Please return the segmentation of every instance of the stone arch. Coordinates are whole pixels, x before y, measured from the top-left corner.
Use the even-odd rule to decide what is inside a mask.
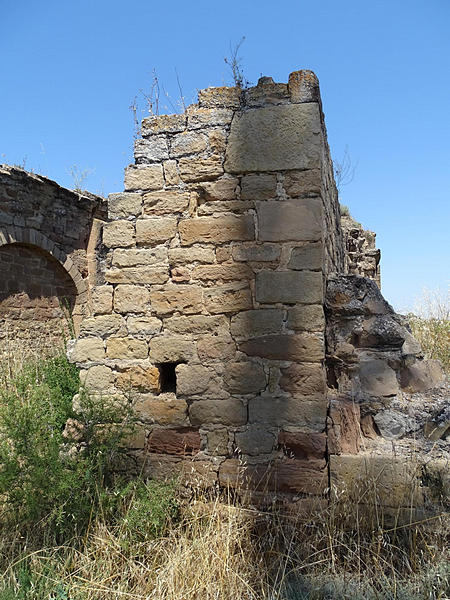
[[[66,318],[70,315],[76,333],[84,311],[88,292],[88,287],[73,261],[42,233],[33,229],[24,229],[10,226],[0,228],[0,266],[3,276],[0,286],[0,344],[25,338],[39,345],[53,344],[63,330],[67,336],[71,330],[70,321]]]

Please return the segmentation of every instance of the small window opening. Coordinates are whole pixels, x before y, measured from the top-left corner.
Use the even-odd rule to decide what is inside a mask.
[[[180,363],[172,362],[168,362],[157,365],[160,373],[160,391],[163,393],[167,392],[171,392],[176,393],[176,366]]]

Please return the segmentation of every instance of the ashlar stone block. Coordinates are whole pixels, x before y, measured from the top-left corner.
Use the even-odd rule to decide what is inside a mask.
[[[190,285],[175,285],[167,287],[162,291],[155,291],[151,293],[151,300],[152,308],[158,315],[166,315],[174,312],[178,312],[186,314],[193,314],[201,312],[203,307],[202,301],[203,295],[201,287]]]
[[[142,209],[142,198],[140,194],[122,192],[108,195],[108,217],[112,220],[129,218],[133,216],[135,217],[140,216]]]
[[[262,241],[280,242],[285,241],[314,241],[322,239],[324,227],[322,205],[320,199],[310,198],[305,199],[278,201],[257,202],[257,210],[259,230],[258,238]]]
[[[162,217],[158,218],[139,219],[136,223],[136,242],[140,245],[151,245],[165,242],[173,238],[176,233],[177,227],[177,218]]]
[[[137,285],[119,285],[115,288],[114,295],[114,305],[115,311],[123,314],[132,313],[144,313],[149,310],[150,300],[150,292],[146,287]]]
[[[106,345],[108,358],[121,360],[134,359],[145,359],[148,355],[148,346],[146,341],[130,337],[125,337],[123,338],[108,338]]]
[[[224,381],[226,387],[232,394],[248,394],[261,392],[265,389],[267,380],[266,375],[262,366],[256,363],[248,362],[236,362],[232,363],[227,363],[225,370]]]
[[[256,274],[256,300],[261,303],[282,303],[293,304],[297,303],[312,304],[320,304],[323,300],[323,278],[321,272],[300,271],[296,272],[288,271],[262,271]]]
[[[320,362],[324,357],[324,346],[322,336],[303,333],[305,334],[295,334],[289,335],[285,334],[273,335],[268,335],[248,340],[239,344],[239,350],[250,356],[256,356],[269,359],[278,360],[304,361],[311,362]]]
[[[147,193],[143,197],[143,211],[145,215],[161,215],[177,213],[181,213],[187,210],[189,206],[189,194],[181,192],[177,190],[162,190],[160,191]]]
[[[129,247],[135,245],[135,227],[133,222],[122,220],[118,220],[105,224],[103,228],[103,242],[108,248]]]
[[[202,217],[182,220],[179,224],[179,229],[182,245],[191,245],[195,243],[222,243],[234,241],[238,241],[253,240],[255,235],[254,228],[254,221],[251,215],[228,215],[217,217]]]
[[[151,165],[147,165],[143,167],[139,167],[132,165],[126,168],[125,173],[125,191],[146,190],[155,190],[162,189],[164,185],[163,169],[161,164],[153,164]]]

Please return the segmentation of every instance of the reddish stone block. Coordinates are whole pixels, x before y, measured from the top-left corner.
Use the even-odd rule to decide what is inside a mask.
[[[149,437],[147,448],[148,452],[159,454],[168,454],[185,456],[196,454],[200,449],[200,445],[201,441],[198,429],[192,428],[178,428],[174,429],[154,429]]]

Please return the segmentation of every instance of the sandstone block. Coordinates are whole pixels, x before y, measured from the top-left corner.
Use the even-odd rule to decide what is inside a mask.
[[[224,334],[220,335],[215,334],[211,335],[205,335],[204,337],[200,338],[197,344],[198,355],[201,360],[220,359],[224,360],[232,358],[235,356],[236,348],[234,342],[229,334]]]
[[[362,431],[360,405],[347,399],[338,396],[335,400],[332,396],[329,404],[328,441],[328,452],[331,454],[357,454],[361,446],[361,429]]]
[[[187,456],[191,456],[197,454],[200,449],[200,445],[201,441],[199,432],[196,428],[184,427],[186,428],[166,429],[153,429],[148,440],[147,451],[154,453]]]
[[[232,256],[235,261],[252,262],[269,262],[276,261],[280,258],[281,250],[281,246],[270,244],[261,244],[246,246],[240,244],[238,245],[233,245],[232,250]]]
[[[245,406],[240,400],[233,398],[228,399],[214,400],[199,400],[192,403],[189,408],[189,414],[190,420],[193,425],[218,424],[229,426],[237,426],[244,425],[247,420],[247,410]]]
[[[253,272],[247,265],[228,263],[227,264],[215,265],[203,265],[195,267],[192,272],[193,279],[198,279],[206,281],[228,281],[245,280],[250,281],[253,276]]]
[[[288,318],[287,325],[289,329],[304,331],[323,331],[325,326],[325,319],[322,305],[303,305],[294,307],[288,310]]]
[[[176,367],[177,394],[187,396],[198,394],[200,394],[208,388],[211,378],[211,374],[208,369],[200,365],[193,365],[181,364]]]
[[[401,375],[401,385],[404,390],[410,393],[422,392],[437,386],[441,384],[445,379],[445,375],[441,363],[437,360],[423,360],[421,361],[417,361],[410,366],[402,370]]]
[[[176,158],[190,154],[203,152],[207,149],[208,139],[204,133],[189,131],[185,131],[173,136],[170,143],[170,154],[171,158]]]
[[[200,193],[206,200],[221,201],[234,200],[236,197],[236,189],[238,185],[238,178],[226,174],[222,177],[214,182],[208,182],[200,184]]]
[[[284,315],[284,311],[280,309],[258,309],[242,312],[232,317],[231,322],[231,334],[237,339],[244,340],[269,334],[274,334],[280,332],[282,328]]]
[[[177,227],[177,218],[162,217],[160,218],[155,218],[141,219],[136,222],[136,243],[142,245],[153,245],[159,243],[163,243],[171,239],[175,236]]]
[[[125,173],[125,191],[144,190],[157,190],[163,188],[164,184],[163,170],[161,164],[154,164],[152,165],[147,165],[144,167],[139,167],[132,165],[126,168]]]
[[[151,302],[153,310],[158,314],[164,315],[178,312],[189,314],[197,313],[202,311],[202,290],[200,287],[188,285],[175,285],[167,287],[162,291],[156,291],[151,293]]]
[[[325,433],[307,433],[300,431],[288,431],[284,430],[279,433],[278,439],[278,443],[283,449],[288,456],[305,459],[313,458],[324,459],[326,452],[326,443],[327,439]]]
[[[281,105],[249,110],[235,116],[232,122],[226,155],[225,168],[227,172],[236,173],[258,171],[276,171],[280,170],[320,168],[323,139],[322,141],[319,106],[315,103],[298,105]]]
[[[97,337],[81,338],[77,340],[74,347],[71,352],[68,352],[68,357],[70,361],[75,363],[88,362],[92,361],[93,362],[105,360],[105,348],[103,339]]]
[[[112,286],[105,285],[93,287],[91,292],[92,298],[93,313],[98,315],[103,314],[107,314],[112,312],[112,306],[113,290]]]
[[[306,70],[301,70],[292,72],[289,77],[288,87],[290,96],[291,102],[296,103],[313,103],[320,102],[320,96],[319,83],[316,75],[312,71],[304,69]]]
[[[204,263],[214,263],[214,249],[211,247],[203,247],[193,246],[189,248],[183,247],[169,249],[169,265],[182,264],[188,264],[197,262]]]
[[[159,369],[154,366],[147,367],[137,366],[133,366],[118,374],[116,380],[116,387],[122,390],[127,391],[136,390],[143,393],[148,392],[159,392],[160,386],[160,376]]]
[[[80,380],[82,385],[89,391],[106,392],[111,389],[114,383],[115,376],[112,370],[108,367],[102,365],[98,365],[89,368],[89,369],[80,371]]]
[[[228,446],[229,438],[227,429],[216,429],[207,432],[207,450],[209,454],[223,456],[228,454]]]
[[[320,195],[322,186],[321,173],[319,169],[311,169],[313,170],[299,171],[290,171],[285,174],[284,179],[283,186],[287,194],[291,197],[305,197],[309,196]]]
[[[171,115],[153,115],[142,120],[142,135],[144,136],[166,133],[175,133],[183,131],[186,127],[187,119],[185,114],[175,114]]]
[[[137,284],[162,284],[167,282],[169,278],[169,271],[167,267],[123,267],[119,268],[106,269],[105,273],[105,279],[110,283]]]
[[[203,108],[239,108],[242,91],[239,87],[209,87],[199,91],[198,95],[199,105]]]
[[[206,158],[202,157],[184,157],[180,159],[178,164],[179,168],[179,172],[182,180],[187,183],[191,182],[204,181],[210,180],[219,177],[224,173],[222,156],[214,154]]]
[[[233,111],[225,108],[198,108],[194,105],[188,108],[188,129],[198,129],[207,126],[220,126],[227,125],[230,123],[233,116]]]
[[[217,217],[222,213],[234,213],[236,216],[241,215],[248,214],[250,209],[254,209],[254,202],[239,200],[230,200],[232,201],[223,200],[221,201],[208,201],[199,204],[197,210],[197,216],[201,217],[204,216],[211,216]]]
[[[140,194],[122,192],[124,193],[120,193],[110,194],[108,197],[108,216],[110,220],[122,219],[126,219],[132,216],[140,216],[142,208],[142,199]]]
[[[222,156],[225,151],[226,145],[227,133],[225,129],[221,128],[217,129],[208,129],[208,139],[209,147],[210,151],[214,154],[221,154]]]
[[[304,334],[287,335],[285,334],[263,336],[239,343],[239,350],[250,356],[257,356],[267,359],[315,362],[319,362],[323,360],[324,356],[324,345],[322,337],[318,335],[310,334]]]
[[[191,334],[196,335],[206,333],[229,333],[229,324],[226,317],[219,315],[215,316],[199,315],[194,315],[187,317],[183,316],[177,317],[172,317],[165,320],[164,325],[166,329],[174,333],[183,334]]]
[[[249,362],[235,362],[233,363],[227,363],[224,378],[224,382],[227,389],[233,394],[247,394],[260,392],[266,388],[266,375],[262,366],[258,364]]]
[[[179,229],[182,245],[191,245],[195,243],[222,243],[241,240],[242,241],[254,239],[254,221],[251,215],[229,215],[217,217],[202,217],[182,220],[179,224]]]
[[[133,316],[129,316],[127,319],[127,325],[129,334],[135,337],[143,336],[144,337],[149,337],[161,332],[162,324],[161,320],[155,317]]]
[[[259,80],[257,85],[246,90],[245,91],[245,105],[251,107],[260,107],[272,104],[286,104],[288,101],[288,88],[286,84],[282,83],[274,83],[272,77],[261,77]]]
[[[313,198],[279,201],[257,202],[257,210],[259,229],[259,240],[276,242],[285,241],[310,241],[321,240],[325,225],[323,221],[321,200]]]
[[[273,174],[247,174],[242,177],[241,184],[241,200],[265,200],[275,198],[277,194],[277,176]]]
[[[168,186],[176,186],[180,184],[181,179],[178,171],[177,164],[175,160],[170,160],[163,163],[164,178]]]
[[[286,391],[307,396],[311,396],[317,394],[325,394],[326,388],[325,375],[324,370],[321,364],[303,362],[293,364],[287,368],[282,369],[282,376],[280,382],[280,387]]]
[[[137,267],[153,265],[166,262],[168,255],[168,249],[164,246],[157,246],[153,248],[125,249],[117,249],[113,251],[112,265],[115,267]]]
[[[108,338],[106,345],[108,358],[125,360],[128,359],[145,359],[148,355],[148,346],[146,341],[129,337],[125,337],[123,338]]]
[[[293,248],[291,253],[291,257],[288,264],[288,268],[299,270],[305,269],[314,270],[322,269],[324,261],[323,248],[322,243],[310,243],[299,247]]]
[[[307,431],[320,432],[324,431],[326,423],[327,413],[327,402],[325,398],[322,400],[307,400],[300,398],[284,398],[260,397],[251,399],[250,398],[248,407],[249,415],[249,423],[257,425],[266,424],[273,427],[294,426],[301,428]]]
[[[229,245],[227,246],[220,246],[216,248],[216,260],[219,264],[220,263],[232,260],[231,259],[231,249]]]
[[[143,197],[143,210],[145,215],[160,215],[176,213],[181,213],[187,210],[189,206],[189,194],[174,190],[162,190],[160,191],[147,193]]]
[[[288,303],[321,304],[323,300],[323,282],[322,273],[318,272],[302,271],[297,272],[287,271],[262,271],[256,274],[256,300],[261,303]]]
[[[125,319],[120,315],[113,314],[109,315],[99,315],[94,317],[90,317],[83,320],[80,326],[80,337],[96,336],[104,338],[113,335],[117,335],[121,336],[126,335],[127,331]]]
[[[139,396],[135,404],[135,411],[140,420],[147,422],[165,426],[169,425],[175,427],[188,425],[188,408],[185,401],[177,397],[172,392],[155,396],[151,394],[143,394]]]
[[[213,314],[238,312],[242,310],[246,310],[253,307],[250,288],[245,284],[241,287],[226,285],[206,289],[204,293],[205,301],[205,306],[208,311]]]
[[[148,139],[136,139],[134,145],[134,154],[136,163],[141,164],[159,162],[169,158],[167,137],[163,135],[161,136],[153,136]]]
[[[263,429],[251,428],[245,431],[235,433],[235,444],[238,451],[244,455],[257,456],[261,454],[267,454],[272,452],[275,444],[275,438],[274,434]]]
[[[395,373],[384,360],[375,359],[371,360],[361,361],[359,371],[360,380],[362,391],[371,396],[388,396],[397,394],[399,388],[397,378]]]
[[[163,336],[153,338],[150,342],[150,351],[149,356],[152,362],[157,363],[164,363],[169,362],[174,363],[183,361],[183,362],[191,360],[195,353],[195,346],[194,342],[185,339],[181,337],[170,337]]]
[[[106,223],[103,228],[103,243],[110,248],[134,246],[135,241],[135,224],[129,221],[119,220],[110,223]]]
[[[116,312],[123,313],[145,313],[149,309],[150,299],[150,293],[148,289],[142,286],[136,285],[119,285],[115,287],[114,296],[114,307]]]

